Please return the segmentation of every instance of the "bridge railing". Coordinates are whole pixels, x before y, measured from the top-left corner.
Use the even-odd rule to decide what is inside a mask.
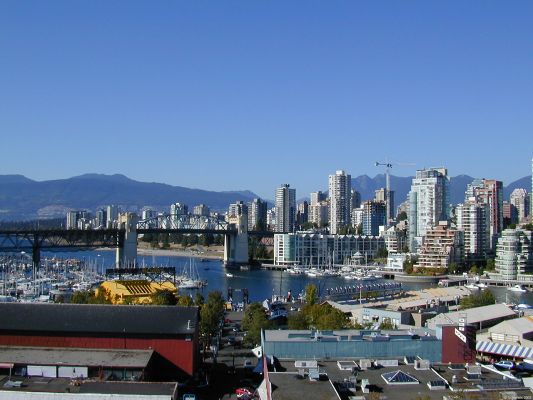
[[[208,231],[218,230],[223,231],[227,231],[231,229],[231,225],[227,222],[214,217],[201,216],[197,215],[174,215],[167,214],[147,219],[138,221],[137,225],[137,229],[141,230],[154,229],[184,230],[199,231],[203,230]]]

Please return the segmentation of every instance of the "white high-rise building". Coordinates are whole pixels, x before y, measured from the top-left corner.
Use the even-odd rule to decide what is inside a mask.
[[[296,189],[291,189],[289,184],[282,184],[276,191],[275,198],[276,206],[275,204],[276,213],[276,232],[291,232],[295,229],[296,207]]]
[[[315,204],[311,204],[308,209],[309,216],[308,217],[309,222],[314,223],[317,227],[321,227],[328,222],[328,204],[325,200]]]
[[[498,237],[503,229],[503,183],[500,181],[489,179],[476,179],[471,183],[467,187],[465,200],[471,197],[475,197],[477,202],[487,203],[490,223],[490,241],[491,251],[495,250]]]
[[[119,211],[118,207],[115,205],[108,205],[107,208],[106,213],[107,221],[106,223],[108,228],[112,228],[114,224],[118,219],[118,215]]]
[[[267,203],[260,198],[256,198],[248,204],[248,231],[257,230],[265,230],[267,227]]]
[[[529,197],[526,189],[522,188],[517,188],[513,190],[510,196],[510,203],[516,210],[518,221],[519,223],[526,222],[529,214],[529,209],[530,205],[529,201]]]
[[[533,233],[529,231],[517,229],[506,229],[498,239],[497,246],[495,263],[496,271],[500,279],[507,280],[516,280],[520,274],[531,274],[533,271]]]
[[[437,226],[439,222],[448,220],[449,214],[449,181],[446,168],[429,168],[431,169],[417,170],[416,176],[412,181],[411,190],[408,197],[409,201],[409,245],[411,252],[417,251],[422,242],[422,239],[431,228]]]
[[[471,197],[466,201],[456,207],[457,229],[464,232],[464,255],[465,261],[470,262],[481,261],[485,259],[487,254],[490,250],[490,221],[488,205],[477,201],[475,197]]]
[[[324,193],[320,191],[316,191],[318,192],[314,192],[310,193],[310,205],[314,205],[318,204],[323,201],[326,200],[326,197]]]
[[[200,204],[193,207],[193,214],[196,215],[202,216],[206,216],[206,217],[210,215],[210,211],[209,207],[204,204]]]
[[[351,197],[351,176],[342,170],[338,170],[334,175],[329,175],[329,186],[330,208],[330,222],[329,220],[330,232],[333,234],[337,234],[340,228],[349,226],[350,224],[352,204]]]

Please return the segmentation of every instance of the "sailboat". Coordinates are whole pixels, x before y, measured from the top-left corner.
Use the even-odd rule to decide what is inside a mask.
[[[192,257],[189,261],[188,271],[184,270],[182,275],[182,279],[179,281],[178,288],[183,289],[197,289],[204,286],[208,283],[200,279],[196,265],[196,263]]]

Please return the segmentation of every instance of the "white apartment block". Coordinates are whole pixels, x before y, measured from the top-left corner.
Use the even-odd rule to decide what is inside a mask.
[[[329,175],[329,187],[330,209],[330,218],[329,222],[330,232],[336,235],[341,227],[350,225],[351,214],[351,205],[352,201],[351,196],[351,176],[342,170],[338,170],[334,175]]]

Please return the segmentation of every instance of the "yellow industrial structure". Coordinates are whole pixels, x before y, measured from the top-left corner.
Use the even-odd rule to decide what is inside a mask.
[[[176,295],[178,291],[175,285],[171,282],[166,281],[161,283],[155,282],[149,282],[146,280],[113,280],[111,281],[104,281],[98,290],[104,290],[106,297],[114,304],[151,304],[153,295],[158,291],[169,291]]]

